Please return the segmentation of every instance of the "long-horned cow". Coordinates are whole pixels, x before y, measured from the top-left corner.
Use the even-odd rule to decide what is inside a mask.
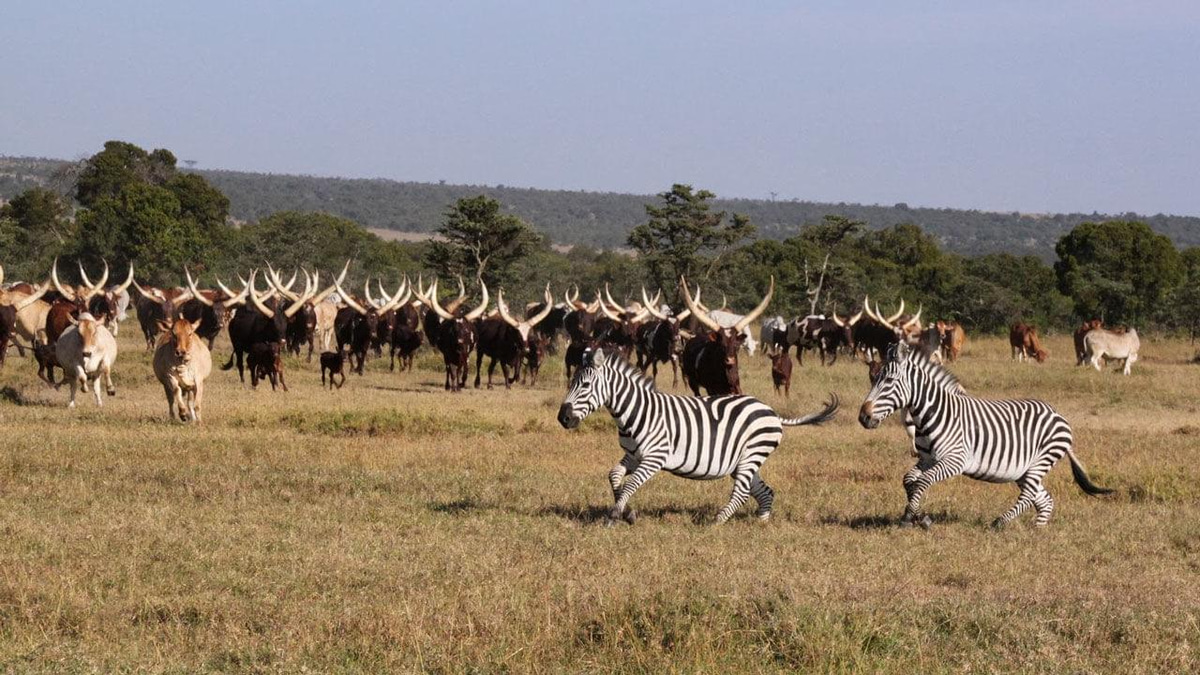
[[[686,305],[698,322],[708,329],[707,333],[698,334],[686,343],[682,357],[682,368],[685,380],[695,395],[699,396],[701,387],[710,395],[741,394],[740,379],[738,369],[738,351],[746,339],[746,328],[765,310],[773,296],[774,280],[772,275],[768,290],[762,301],[749,313],[731,326],[723,326],[695,303],[684,279],[680,280],[681,289]]]
[[[45,321],[50,305],[41,298],[49,291],[50,282],[48,281],[31,292],[0,289],[0,367],[4,362],[4,358],[10,340],[17,345],[19,353],[23,356],[26,348],[32,349],[39,341],[39,335],[44,333]],[[3,283],[4,271],[0,265],[0,283]],[[23,338],[28,344],[23,346],[16,338]]]
[[[533,328],[549,314],[552,308],[552,297],[547,283],[543,311],[531,318],[519,321],[510,314],[503,298],[503,289],[499,290],[497,296],[497,315],[479,319],[476,323],[478,342],[476,349],[476,377],[474,381],[475,388],[481,387],[481,371],[482,361],[485,356],[489,357],[489,364],[487,388],[491,390],[494,371],[497,361],[501,366],[505,388],[511,388],[511,384],[517,380],[521,372],[521,365],[528,351]]]
[[[228,331],[233,351],[227,363],[222,366],[222,370],[231,370],[236,360],[240,382],[245,382],[245,358],[258,343],[278,343],[282,349],[286,336],[288,319],[300,310],[308,299],[307,295],[315,291],[310,287],[306,289],[306,295],[287,305],[278,298],[278,289],[272,288],[263,295],[259,295],[256,285],[258,270],[253,270],[247,283],[250,302],[239,309],[229,323]],[[325,289],[324,294],[332,293],[332,289]]]
[[[339,282],[334,282],[346,306],[339,311],[337,321],[337,329],[338,351],[347,350],[349,355],[351,370],[362,376],[368,350],[373,346],[381,318],[401,304],[408,301],[410,294],[406,277],[394,296],[388,297],[382,303],[377,301],[371,296],[369,280],[364,285],[366,307],[342,289]]]
[[[153,358],[153,370],[164,389],[168,407],[168,418],[172,420],[200,422],[205,381],[211,373],[212,367],[211,353],[199,331],[202,323],[201,319],[190,321],[184,318],[176,318],[168,325],[165,321]]]
[[[481,300],[479,306],[469,312],[456,314],[442,307],[438,301],[437,290],[437,282],[436,277],[426,295],[418,294],[418,298],[440,318],[437,327],[437,338],[434,343],[442,354],[446,371],[445,389],[451,391],[460,391],[465,385],[469,370],[469,356],[476,343],[475,320],[485,313],[489,299],[487,285],[480,280]],[[461,301],[455,301],[456,309],[461,310]]]
[[[678,376],[679,354],[682,350],[681,339],[681,324],[692,312],[686,309],[674,316],[670,316],[661,311],[659,303],[661,292],[653,300],[648,298],[643,287],[642,296],[644,305],[655,320],[642,324],[638,337],[638,368],[644,375],[647,369],[651,369],[651,378],[656,382],[659,363],[670,363],[672,368],[672,387],[677,386]]]
[[[111,370],[117,355],[117,344],[110,331],[90,314],[85,312],[59,336],[55,344],[56,358],[70,384],[71,391],[68,407],[74,408],[78,388],[87,389],[90,381],[97,405],[103,406],[100,390],[101,378],[105,381],[107,396],[116,396],[116,390],[111,377]]]

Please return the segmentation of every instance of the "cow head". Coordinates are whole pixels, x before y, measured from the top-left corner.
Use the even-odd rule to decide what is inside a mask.
[[[503,297],[503,288],[498,291],[497,305],[499,316],[509,325],[517,330],[522,341],[529,342],[532,328],[545,319],[553,309],[553,302],[550,289],[547,283],[544,294],[545,300],[543,308],[539,313],[527,319],[519,321],[511,316]]]
[[[757,307],[730,327],[724,327],[719,324],[703,309],[694,300],[684,278],[680,278],[680,287],[687,307],[698,322],[711,330],[707,339],[716,344],[724,357],[724,366],[730,384],[737,390],[738,384],[737,352],[746,338],[745,330],[749,324],[759,317],[765,310],[773,296],[774,280],[772,275],[768,291]]]
[[[421,302],[432,310],[440,319],[438,343],[444,354],[452,339],[453,346],[464,360],[469,350],[474,346],[475,334],[473,322],[485,313],[489,300],[488,290],[485,283],[480,280],[481,292],[481,303],[474,309],[466,313],[456,314],[443,307],[438,300],[437,281],[436,277],[424,295],[417,289],[413,291]],[[453,303],[457,311],[461,311],[461,300],[457,300]]]
[[[199,338],[196,334],[202,320],[190,322],[182,318],[176,318],[173,322],[169,323],[165,321],[160,322],[160,328],[168,336],[171,347],[175,356],[180,362],[185,363],[189,361],[193,344],[198,344]]]

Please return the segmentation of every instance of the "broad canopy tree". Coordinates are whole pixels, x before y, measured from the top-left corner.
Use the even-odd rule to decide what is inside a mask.
[[[543,245],[544,239],[536,230],[515,215],[503,212],[500,202],[484,195],[459,199],[447,212],[443,224],[436,230],[441,239],[431,243],[426,261],[441,275],[450,276],[461,274],[495,287],[512,280],[511,272],[514,264]]]

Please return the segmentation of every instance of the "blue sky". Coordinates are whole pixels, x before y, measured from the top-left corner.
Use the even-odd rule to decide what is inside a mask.
[[[0,154],[75,158],[93,153],[112,138],[165,148],[208,168],[650,193],[683,181],[729,196],[780,198],[1010,210],[1200,214],[1200,77],[1200,3],[1170,2],[540,2],[69,2],[6,2],[0,26]]]

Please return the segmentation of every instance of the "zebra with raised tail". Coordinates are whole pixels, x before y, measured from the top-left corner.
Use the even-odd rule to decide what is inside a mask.
[[[986,400],[967,395],[950,372],[900,343],[889,350],[888,358],[861,406],[858,420],[865,428],[873,429],[895,411],[903,409],[910,413],[916,430],[918,462],[902,479],[908,500],[901,524],[929,526],[932,520],[920,510],[923,495],[933,484],[961,474],[986,482],[1016,482],[1020,491],[1015,505],[992,523],[994,527],[1004,526],[1032,506],[1037,510],[1037,526],[1048,523],[1055,503],[1043,485],[1044,476],[1065,454],[1069,459],[1075,481],[1086,494],[1097,495],[1113,492],[1093,484],[1073,451],[1073,436],[1070,424],[1047,403],[1037,400]]]
[[[740,395],[697,398],[671,395],[657,391],[653,383],[622,359],[603,350],[587,350],[557,416],[563,427],[572,430],[601,405],[608,409],[617,423],[621,446],[626,454],[608,475],[615,502],[609,515],[610,523],[622,517],[632,525],[637,514],[627,505],[638,488],[661,469],[688,479],[713,479],[732,475],[734,483],[730,500],[717,515],[717,524],[725,523],[752,496],[758,505],[757,516],[766,521],[770,515],[775,492],[760,477],[760,467],[782,439],[783,427],[817,424],[833,419],[839,404],[836,394],[821,412],[794,419],[782,419],[770,407],[753,397]]]

